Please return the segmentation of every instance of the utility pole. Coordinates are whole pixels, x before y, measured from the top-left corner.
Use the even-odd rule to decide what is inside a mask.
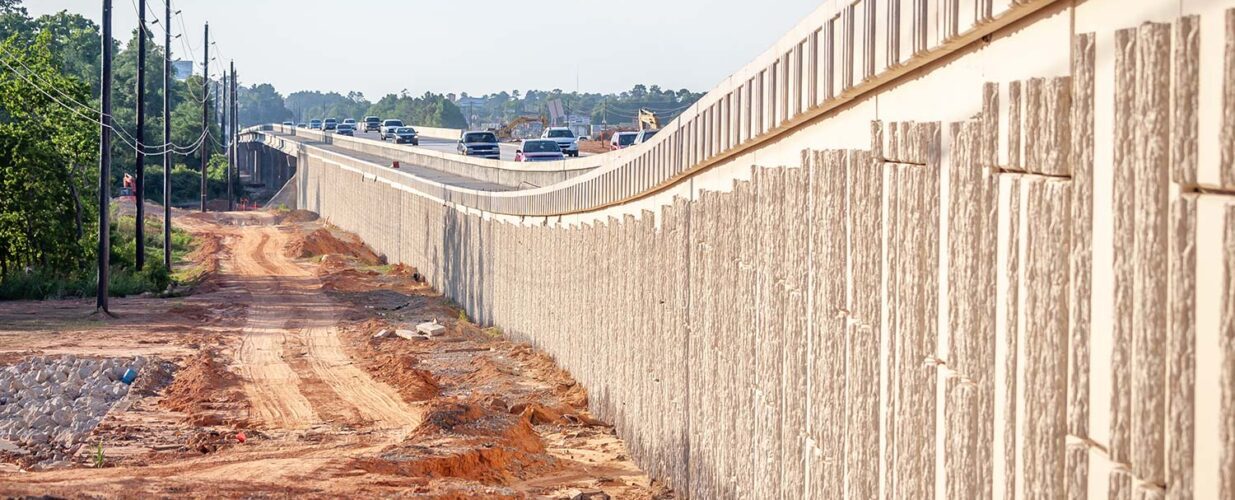
[[[230,77],[229,73],[224,68],[222,79],[222,84],[221,95],[223,96],[221,104],[221,124],[220,129],[223,136],[222,141],[224,149],[224,154],[227,160],[227,167],[225,178],[228,202],[227,207],[228,212],[234,210],[232,195],[231,172],[231,164],[232,162],[230,153],[231,143],[231,134],[229,124],[229,120],[231,103],[230,99],[235,99],[231,94]]]
[[[164,264],[170,274],[172,267],[171,226],[171,173],[173,157],[171,131],[171,92],[172,70],[171,37],[171,0],[166,0],[165,5],[165,16],[164,20],[165,42],[164,78],[163,93],[163,136],[166,150],[163,155],[163,203],[164,207],[163,236]]]
[[[209,26],[207,22],[204,32],[203,82],[202,89],[203,94],[202,111],[202,128],[203,140],[201,146],[200,212],[206,212],[207,206],[207,174],[210,149],[210,139],[209,134],[210,130],[209,113],[210,103],[209,94],[210,90],[209,67]]]
[[[145,215],[144,198],[144,166],[145,154],[144,150],[145,138],[145,65],[147,48],[146,43],[146,1],[140,1],[138,8],[139,19],[138,36],[138,55],[136,85],[136,135],[135,194],[136,211],[135,232],[135,264],[138,271],[143,269],[145,260],[144,235],[144,219]]]
[[[108,313],[110,234],[109,208],[110,196],[110,166],[111,126],[112,42],[112,0],[102,0],[102,49],[101,78],[100,153],[99,188],[98,192],[99,210],[98,273],[96,309]]]
[[[230,114],[231,118],[229,142],[230,146],[229,151],[229,166],[228,179],[229,201],[229,210],[234,210],[232,189],[238,177],[238,128],[239,124],[238,115],[238,85],[236,76],[234,60],[230,62],[231,78],[231,112]]]

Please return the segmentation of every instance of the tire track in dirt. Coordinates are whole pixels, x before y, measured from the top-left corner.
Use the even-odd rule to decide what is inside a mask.
[[[307,360],[318,378],[331,388],[338,398],[354,407],[361,417],[381,429],[400,429],[409,431],[421,422],[420,413],[406,403],[392,387],[375,380],[353,363],[340,344],[337,329],[340,307],[322,292],[320,282],[314,275],[285,256],[282,251],[264,253],[265,264],[273,274],[294,279],[303,286],[298,304],[301,309],[296,316],[304,323],[300,339],[307,348]],[[270,246],[281,250],[287,243],[287,235],[276,231]]]
[[[299,390],[300,378],[282,357],[289,311],[277,293],[279,286],[263,263],[270,238],[270,230],[264,229],[241,232],[236,251],[232,252],[231,261],[239,278],[246,283],[252,295],[242,341],[238,354],[239,370],[244,380],[244,390],[251,404],[251,414],[267,426],[284,429],[304,428],[317,423],[319,419],[308,401]]]

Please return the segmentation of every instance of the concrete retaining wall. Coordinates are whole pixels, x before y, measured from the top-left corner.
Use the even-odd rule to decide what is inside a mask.
[[[589,391],[592,411],[615,424],[638,464],[691,498],[1235,498],[1235,7],[1232,2],[859,2],[827,5],[838,15],[807,35],[841,41],[826,59],[827,78],[858,79],[863,47],[948,47],[952,51],[911,73],[847,96],[847,104],[778,130],[751,149],[710,161],[729,135],[689,130],[691,142],[660,160],[626,168],[579,206],[618,204],[596,211],[525,217],[473,191],[462,199],[449,187],[428,185],[374,165],[311,151],[299,160],[299,200],[334,223],[357,233],[391,259],[416,267],[478,320],[551,352]],[[1034,9],[985,39],[966,39],[958,20],[987,12]],[[704,123],[736,123],[737,138],[754,125],[721,109]],[[688,175],[665,185],[652,174],[681,166]],[[853,29],[903,19],[902,32]]]

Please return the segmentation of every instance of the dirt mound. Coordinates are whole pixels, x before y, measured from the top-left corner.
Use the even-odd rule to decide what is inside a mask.
[[[185,413],[190,421],[198,425],[217,425],[230,420],[228,412],[218,411],[223,408],[234,408],[246,404],[245,396],[239,392],[240,382],[237,376],[226,369],[221,363],[216,360],[217,352],[212,349],[204,349],[188,360],[185,366],[177,372],[173,381],[167,388],[161,405],[168,409]]]
[[[278,220],[279,223],[298,223],[315,221],[319,219],[319,215],[317,213],[306,210],[292,210],[281,216]]]
[[[379,356],[366,366],[370,373],[379,373],[378,379],[394,387],[405,400],[410,402],[419,401],[425,401],[436,397],[440,391],[440,387],[434,377],[429,371],[416,368],[416,360],[410,357],[388,354],[384,354]]]
[[[407,441],[387,449],[381,455],[382,459],[359,459],[356,467],[372,472],[416,477],[465,479],[486,484],[509,484],[517,480],[536,476],[559,467],[554,460],[544,454],[546,448],[527,418],[493,411],[467,402],[443,399],[434,401],[426,411],[426,418]]]
[[[285,256],[296,258],[305,258],[323,255],[339,255],[352,257],[367,265],[381,265],[383,260],[358,238],[350,235],[349,241],[344,241],[335,236],[329,229],[319,228],[310,233],[293,238],[285,249]]]
[[[394,327],[385,322],[376,320],[369,320],[342,332],[353,354],[354,361],[362,367],[374,378],[391,386],[408,402],[425,401],[438,396],[441,389],[440,383],[431,372],[417,367],[418,361],[414,354],[405,349],[383,348],[382,342],[399,342],[403,339],[392,340]],[[387,339],[377,339],[372,335],[381,330],[388,330]]]

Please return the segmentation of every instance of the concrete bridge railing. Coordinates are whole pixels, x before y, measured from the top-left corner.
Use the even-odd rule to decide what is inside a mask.
[[[597,162],[560,161],[529,164],[465,157],[454,153],[424,149],[415,149],[378,140],[329,134],[317,131],[279,125],[247,129],[244,139],[262,141],[257,137],[268,131],[305,140],[300,142],[314,142],[411,164],[418,165],[508,187],[512,189],[524,189],[557,184],[596,168]],[[451,134],[451,129],[429,129],[434,133],[441,135]]]
[[[640,465],[692,498],[1235,498],[1235,185],[1235,1],[1225,0],[1142,1],[862,0],[826,3],[760,59],[723,83],[654,142],[552,186],[491,194],[426,183],[340,153],[308,149],[298,153],[298,202],[360,236],[393,261],[409,263],[477,319],[547,350],[589,390],[592,411],[614,423]]]

